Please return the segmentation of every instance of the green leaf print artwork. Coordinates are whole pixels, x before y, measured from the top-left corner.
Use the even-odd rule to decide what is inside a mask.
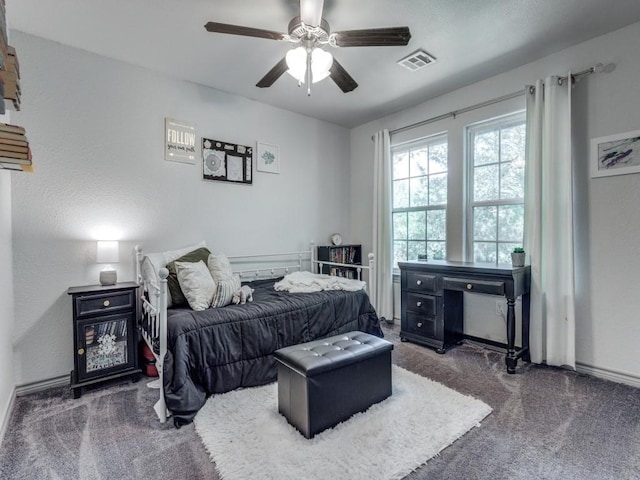
[[[273,163],[275,159],[275,155],[270,151],[266,150],[262,155],[262,159],[263,159],[265,164],[268,165],[269,165]]]

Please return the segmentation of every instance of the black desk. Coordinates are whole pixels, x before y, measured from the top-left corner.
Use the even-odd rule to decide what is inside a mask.
[[[503,265],[431,260],[422,261],[399,262],[401,273],[401,327],[400,336],[403,341],[412,341],[436,348],[439,353],[444,353],[448,347],[458,344],[464,339],[484,340],[466,336],[463,331],[463,292],[480,293],[503,296],[507,298],[507,345],[497,345],[506,347],[506,364],[508,373],[515,373],[518,359],[530,361],[529,343],[530,279],[530,266],[514,267]],[[522,296],[522,348],[515,350],[515,300]],[[485,342],[495,345],[495,342]]]

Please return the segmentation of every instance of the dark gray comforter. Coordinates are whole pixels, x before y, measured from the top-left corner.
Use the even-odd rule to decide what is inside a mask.
[[[354,330],[359,330],[382,337],[379,320],[366,292],[329,291],[301,294],[274,291],[273,285],[276,280],[255,281],[248,284],[254,289],[253,302],[196,312],[185,308],[168,309],[168,351],[164,364],[164,385],[167,407],[173,413],[175,426],[190,422],[205,402],[208,395],[232,390],[236,388],[262,385],[276,380],[277,368],[273,352],[283,347]]]

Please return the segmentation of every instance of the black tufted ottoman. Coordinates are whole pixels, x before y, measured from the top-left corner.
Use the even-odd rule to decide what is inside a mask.
[[[345,334],[283,348],[274,352],[278,363],[278,398],[279,412],[287,418],[288,422],[308,438],[347,419],[354,414],[365,410],[370,406],[383,400],[391,395],[391,352],[393,345],[387,341],[369,334],[357,331],[353,331]]]

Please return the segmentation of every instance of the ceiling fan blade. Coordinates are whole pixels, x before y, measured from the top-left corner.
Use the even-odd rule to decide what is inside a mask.
[[[358,83],[350,76],[338,61],[334,57],[332,65],[330,69],[330,76],[331,78],[341,90],[345,93],[352,91],[358,87]]]
[[[408,27],[399,27],[379,28],[336,32],[331,36],[334,38],[336,46],[341,47],[374,46],[400,46],[407,45],[411,37],[411,34]]]
[[[286,58],[282,58],[260,81],[256,84],[257,87],[262,88],[270,87],[281,76],[289,69],[286,63]]]
[[[309,26],[315,27],[320,25],[322,17],[324,2],[324,0],[300,0],[300,15],[302,22]]]
[[[209,22],[205,25],[205,29],[210,32],[229,34],[278,40],[285,40],[285,34],[278,32],[267,30],[249,27],[213,22]]]

